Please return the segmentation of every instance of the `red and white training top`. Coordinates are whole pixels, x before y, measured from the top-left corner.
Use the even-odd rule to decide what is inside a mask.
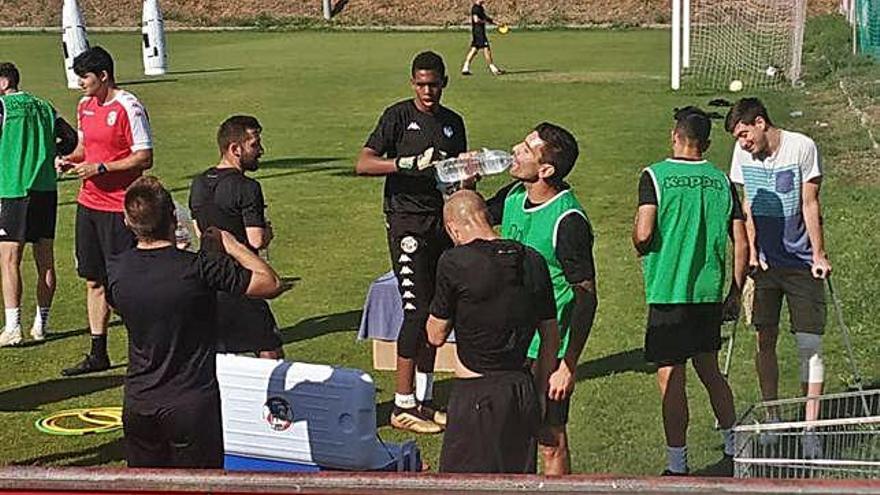
[[[106,163],[126,158],[134,152],[141,150],[152,149],[151,132],[147,112],[135,96],[123,90],[117,90],[115,96],[102,105],[96,97],[85,97],[80,100],[77,111],[79,136],[85,151],[85,163]],[[140,170],[110,172],[92,177],[84,180],[77,200],[79,204],[99,211],[124,212],[124,197],[126,188],[142,174]]]

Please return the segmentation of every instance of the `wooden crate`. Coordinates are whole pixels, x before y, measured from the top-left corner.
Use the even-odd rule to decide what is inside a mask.
[[[397,342],[372,339],[373,363],[374,370],[388,371],[392,371],[396,370],[397,351]],[[458,360],[456,343],[449,342],[437,349],[437,357],[435,363],[435,371],[440,372],[454,372],[456,364]]]

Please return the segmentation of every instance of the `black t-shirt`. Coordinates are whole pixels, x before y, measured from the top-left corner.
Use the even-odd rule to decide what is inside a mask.
[[[266,227],[265,204],[260,184],[255,180],[232,168],[215,168],[209,169],[195,178],[190,188],[189,207],[201,231],[213,226],[231,233],[241,243],[250,246],[247,238],[246,227]]]
[[[539,322],[556,318],[556,309],[553,289],[545,261],[536,251],[512,240],[476,240],[464,245],[455,247],[443,253],[438,263],[436,291],[429,312],[436,317],[451,321],[455,329],[458,355],[464,365],[475,372],[521,370],[525,362],[527,351]]]
[[[492,19],[488,17],[483,6],[478,4],[473,4],[471,11],[471,17],[472,33],[476,36],[478,35],[485,36],[485,29],[486,23],[492,23]],[[475,16],[483,22],[474,22],[474,16]]]
[[[366,142],[365,146],[390,159],[421,154],[430,147],[434,147],[434,159],[453,157],[466,151],[467,145],[465,126],[462,117],[444,106],[439,106],[433,114],[420,112],[411,98],[397,103],[386,109]],[[384,212],[391,213],[442,214],[443,198],[437,187],[434,168],[421,171],[400,171],[386,176],[384,192]]]
[[[129,362],[125,385],[125,403],[141,408],[155,408],[218,392],[215,369],[216,315],[216,294],[219,290],[242,296],[247,289],[253,274],[225,254],[192,253],[172,247],[148,250],[132,249],[122,254],[109,265],[107,298],[109,302],[118,310],[128,331]]]
[[[639,186],[639,206],[646,205],[658,205],[657,196],[653,180],[648,172],[644,171],[640,177]],[[730,220],[745,220],[745,217],[739,196],[732,182],[731,181],[730,186],[733,201]]]
[[[588,280],[594,280],[596,276],[593,254],[594,237],[591,225],[585,217],[576,214],[572,214],[564,217],[560,223],[557,232],[557,241],[555,253],[562,266],[565,279],[571,284],[576,284]],[[502,188],[491,198],[486,202],[493,225],[500,225],[503,219],[504,205],[508,193],[518,182],[514,182]],[[533,208],[537,205],[526,199],[525,208]]]

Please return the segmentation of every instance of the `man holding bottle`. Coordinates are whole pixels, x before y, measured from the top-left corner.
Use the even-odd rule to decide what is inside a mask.
[[[467,144],[463,119],[456,113],[440,104],[442,94],[448,82],[444,60],[434,52],[422,52],[414,58],[411,68],[411,84],[416,97],[401,101],[387,108],[357,158],[356,171],[359,175],[385,176],[384,209],[391,260],[402,299],[404,318],[397,341],[397,379],[394,410],[391,415],[391,426],[419,433],[440,433],[446,425],[445,414],[432,409],[433,372],[436,349],[428,344],[426,332],[429,305],[433,296],[437,261],[442,253],[452,244],[444,230],[442,214],[443,196],[438,188],[433,165],[436,160],[457,156],[466,150]]]
[[[545,122],[540,124],[513,148],[513,160],[509,173],[516,181],[500,190],[487,202],[494,224],[501,224],[503,238],[516,240],[538,251],[547,263],[553,285],[561,343],[558,354],[558,364],[550,379],[550,390],[560,391],[548,397],[547,409],[538,439],[546,475],[571,474],[570,459],[566,426],[571,395],[574,389],[576,367],[590,332],[598,303],[595,282],[595,270],[592,252],[593,238],[591,225],[583,208],[564,179],[573,169],[579,154],[578,144],[572,133],[557,125]],[[528,351],[529,360],[537,360],[541,337],[536,334]]]

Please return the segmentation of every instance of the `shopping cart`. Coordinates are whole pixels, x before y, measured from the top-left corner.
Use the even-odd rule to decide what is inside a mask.
[[[734,428],[736,441],[735,476],[742,478],[831,478],[835,479],[858,478],[880,479],[880,390],[853,392],[761,402],[749,408]],[[806,406],[809,401],[818,401],[818,420],[806,421],[804,417]]]

